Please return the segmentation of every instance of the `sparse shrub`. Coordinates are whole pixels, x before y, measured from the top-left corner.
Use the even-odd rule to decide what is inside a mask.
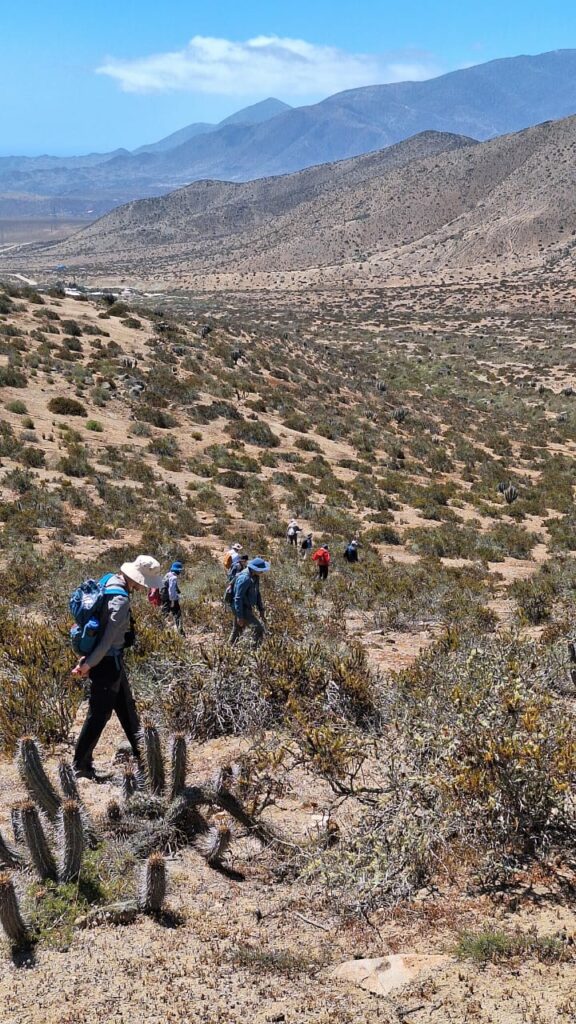
[[[259,420],[239,420],[228,424],[227,431],[233,439],[242,441],[246,443],[265,448],[274,448],[280,445],[279,438],[274,434],[267,423]]]
[[[103,427],[100,421],[92,419],[88,419],[85,425],[86,429],[90,431],[99,433],[103,431]]]
[[[13,413],[18,415],[22,415],[26,414],[28,410],[26,405],[23,401],[19,400],[14,400],[7,403],[6,406],[7,410]]]

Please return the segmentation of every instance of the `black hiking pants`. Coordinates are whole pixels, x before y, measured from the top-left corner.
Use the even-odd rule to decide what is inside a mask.
[[[92,668],[89,675],[90,683],[88,703],[88,712],[77,741],[74,756],[74,767],[78,769],[88,769],[92,767],[93,752],[107,723],[115,712],[136,757],[139,757],[138,735],[140,731],[140,724],[134,700],[122,660],[114,657],[105,657],[99,664]]]
[[[237,615],[234,615],[234,622],[229,641],[231,645],[236,644],[245,630],[249,628],[252,630],[254,646],[258,646],[263,641],[265,633],[265,629],[264,625],[259,618],[258,619],[252,611],[244,617],[245,626],[240,626]]]
[[[318,578],[321,580],[326,580],[328,577],[328,566],[320,563],[318,566]]]

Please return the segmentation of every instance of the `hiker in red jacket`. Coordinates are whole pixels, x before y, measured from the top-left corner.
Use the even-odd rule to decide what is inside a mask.
[[[312,556],[312,561],[316,562],[318,567],[318,578],[321,580],[326,580],[328,576],[328,570],[330,562],[329,546],[326,544],[316,550],[316,551]]]

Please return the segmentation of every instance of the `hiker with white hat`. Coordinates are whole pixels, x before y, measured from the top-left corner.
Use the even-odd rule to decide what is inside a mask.
[[[115,712],[130,744],[135,758],[140,759],[138,740],[140,725],[134,700],[126,674],[123,657],[124,649],[133,645],[135,638],[134,624],[130,608],[131,592],[161,587],[160,564],[152,556],[139,555],[133,562],[123,562],[119,572],[102,578],[101,585],[104,592],[97,643],[89,654],[81,658],[73,671],[73,675],[89,679],[88,712],[76,744],[73,764],[77,775],[97,781],[93,763],[93,752],[110,717]]]
[[[270,563],[259,556],[249,561],[247,567],[234,578],[231,602],[234,615],[234,623],[229,642],[234,645],[247,627],[252,627],[255,645],[261,644],[265,631],[265,612],[260,591],[260,576],[270,571]],[[255,614],[255,609],[259,613],[259,618]]]
[[[228,573],[231,568],[233,563],[239,556],[243,549],[242,543],[236,542],[226,551],[224,558],[224,567]]]

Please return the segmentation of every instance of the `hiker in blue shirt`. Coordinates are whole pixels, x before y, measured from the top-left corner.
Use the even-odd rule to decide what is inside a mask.
[[[232,606],[234,614],[234,623],[229,642],[234,645],[248,626],[253,630],[255,645],[261,644],[265,631],[264,623],[265,619],[265,613],[260,590],[260,576],[270,570],[270,563],[259,556],[248,562],[247,568],[238,574],[235,579],[232,600]],[[255,610],[259,613],[259,618],[255,614]]]

